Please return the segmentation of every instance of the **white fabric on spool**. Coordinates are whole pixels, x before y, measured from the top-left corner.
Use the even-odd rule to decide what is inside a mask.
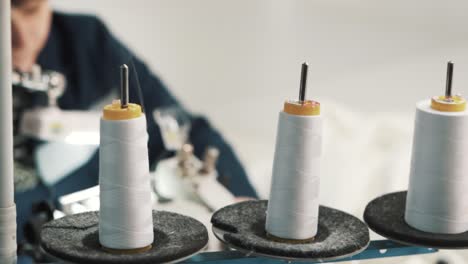
[[[154,239],[153,230],[151,195],[147,143],[148,139],[145,115],[140,117],[127,120],[101,120],[99,184],[100,182],[100,204],[99,237],[100,243],[105,247],[113,249],[131,249],[142,248],[152,244]]]
[[[425,100],[417,104],[410,176],[409,189],[406,203],[405,220],[410,226],[423,231],[435,233],[454,234],[468,231],[468,111],[458,112],[443,112],[432,109],[430,100]]]
[[[270,234],[277,237],[296,240],[313,238],[317,233],[319,201],[318,203],[321,148],[322,144],[322,116],[301,116],[280,112],[279,117],[271,190],[266,219],[266,231]]]

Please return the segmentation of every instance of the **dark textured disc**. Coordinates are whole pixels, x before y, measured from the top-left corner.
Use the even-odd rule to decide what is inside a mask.
[[[162,211],[153,211],[154,239],[151,249],[145,252],[136,254],[114,254],[107,252],[101,248],[98,236],[98,212],[83,213],[64,217],[50,222],[43,226],[41,234],[41,244],[45,251],[61,260],[76,263],[97,263],[101,264],[120,263],[168,263],[180,261],[197,253],[207,245],[208,239],[208,234],[204,225],[193,218],[174,213]]]
[[[318,231],[313,241],[301,243],[292,243],[285,241],[272,240],[267,234],[265,230],[265,224],[267,205],[267,201],[249,201],[236,204],[225,207],[217,211],[212,218],[213,230],[218,238],[231,247],[246,252],[250,254],[271,257],[289,260],[307,260],[311,261],[330,260],[348,257],[361,252],[366,248],[369,242],[369,232],[367,226],[361,221],[355,217],[338,210],[322,206],[319,209],[319,216]]]
[[[426,232],[418,230],[408,225],[404,219],[406,203],[406,196],[407,192],[403,191],[384,195],[373,200],[367,206],[364,213],[364,219],[371,229],[377,233],[387,238],[406,244],[414,245],[433,248],[448,249],[457,249],[468,248],[468,232],[457,234],[439,234]]]

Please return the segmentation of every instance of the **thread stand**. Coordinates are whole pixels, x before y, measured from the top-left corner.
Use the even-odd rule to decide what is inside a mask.
[[[319,210],[319,204],[318,200],[320,176],[320,159],[322,151],[322,117],[320,113],[320,103],[306,99],[307,70],[309,66],[304,62],[301,67],[301,77],[298,100],[286,100],[283,109],[279,113],[272,173],[272,179],[265,223],[265,228],[268,239],[280,242],[297,244],[303,242],[310,242],[316,235]]]
[[[266,199],[259,201],[249,201],[227,206],[217,211],[212,217],[213,231],[217,238],[230,247],[251,255],[273,258],[291,261],[328,261],[351,256],[360,253],[368,246],[369,240],[369,234],[367,226],[361,221],[353,216],[335,209],[320,206],[319,212],[318,231],[314,241],[301,243],[292,243],[275,241],[270,239],[265,230],[265,224],[267,205]]]
[[[466,102],[464,98],[452,95],[453,64],[450,60],[447,64],[447,73],[445,93],[443,96],[436,96],[429,100],[422,101],[417,104],[413,142],[412,158],[408,191],[393,193],[376,198],[367,205],[364,214],[364,219],[371,229],[383,236],[406,244],[447,249],[468,248],[468,231],[466,231],[466,219],[464,215],[466,207],[463,203],[458,203],[457,199],[464,199],[465,185],[467,175],[463,167],[464,161],[460,158],[467,150],[463,143],[466,137],[467,125]],[[457,142],[457,144],[450,144],[446,142]]]
[[[438,234],[421,231],[414,228],[408,225],[404,218],[407,191],[401,191],[384,195],[373,200],[367,205],[364,214],[364,220],[373,231],[386,238],[397,241],[404,244],[425,247],[441,249],[464,249],[468,248],[468,232],[457,234]]]
[[[139,264],[150,263],[172,263],[181,261],[190,257],[197,253],[207,245],[208,239],[208,234],[204,225],[193,218],[174,213],[162,211],[153,211],[154,241],[151,248],[148,251],[139,253],[131,253],[120,252],[116,254],[108,252],[102,248],[99,242],[98,225],[99,220],[98,212],[90,212],[67,216],[50,222],[43,226],[41,234],[41,246],[48,253],[55,257],[68,263],[110,264],[117,263]]]
[[[152,205],[148,202],[151,198],[148,151],[147,146],[148,136],[145,116],[140,105],[129,102],[129,67],[125,64],[120,66],[121,88],[121,98],[103,107],[103,114],[100,121],[99,175],[100,202],[99,223],[99,243],[105,251],[115,254],[143,253],[150,250],[154,240],[154,229],[152,215]]]
[[[364,213],[364,219],[371,229],[383,236],[406,244],[445,249],[468,248],[468,238],[466,210],[466,195],[467,179],[466,168],[463,156],[468,153],[468,149],[465,144],[468,127],[468,114],[466,110],[466,101],[460,96],[452,96],[453,63],[449,61],[447,65],[447,78],[445,95],[432,97],[432,100],[424,100],[417,103],[408,191],[388,194],[375,199],[368,204]]]

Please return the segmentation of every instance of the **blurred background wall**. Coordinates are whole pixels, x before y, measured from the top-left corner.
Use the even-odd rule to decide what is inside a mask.
[[[265,0],[200,0],[194,1],[172,0],[118,0],[54,0],[53,4],[57,10],[95,14],[102,18],[112,31],[159,75],[177,97],[191,110],[206,115],[224,134],[234,146],[249,170],[252,180],[263,197],[267,196],[278,112],[286,98],[297,98],[301,63],[306,60],[310,65],[308,88],[308,97],[321,101],[330,121],[322,185],[323,201],[352,211],[358,205],[361,209],[368,199],[391,189],[405,188],[407,182],[414,106],[416,101],[444,93],[446,60],[455,61],[454,90],[459,93],[468,94],[468,1],[402,0],[381,1],[371,0],[319,0],[315,1]],[[363,198],[355,198],[361,192]],[[350,199],[356,206],[351,208]]]

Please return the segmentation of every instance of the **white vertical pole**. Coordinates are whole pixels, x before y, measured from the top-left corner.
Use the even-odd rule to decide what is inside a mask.
[[[0,0],[0,262],[5,264],[16,263],[16,207],[14,201],[13,148],[12,84],[11,81],[12,70],[11,23],[11,4],[10,0]]]
[[[11,74],[12,76],[11,33],[10,0],[1,0],[0,15],[0,129],[0,189],[0,208],[14,206],[13,167],[13,130],[12,107],[12,91]]]

